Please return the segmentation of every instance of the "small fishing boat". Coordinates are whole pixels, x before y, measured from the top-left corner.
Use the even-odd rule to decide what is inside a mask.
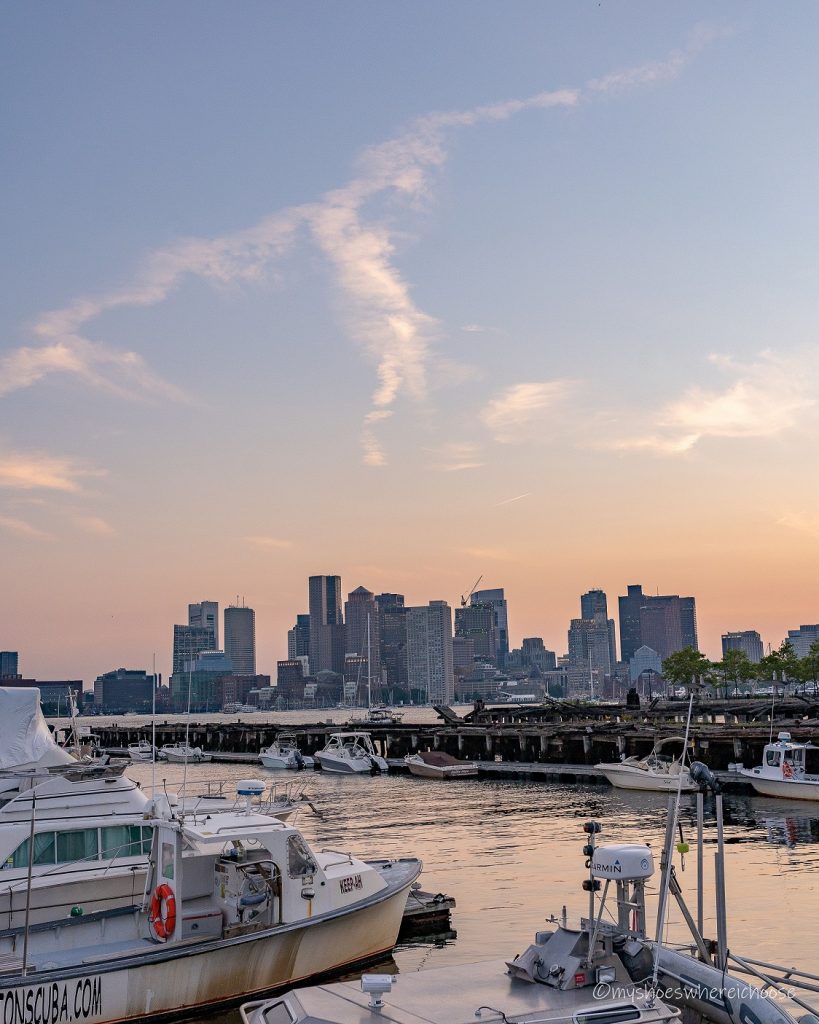
[[[274,742],[267,748],[260,751],[259,759],[264,767],[277,770],[296,770],[314,767],[314,759],[309,756],[302,755],[298,748],[295,733],[283,732],[278,734]]]
[[[442,751],[422,751],[405,757],[405,763],[412,774],[421,777],[437,779],[448,779],[478,776],[478,766],[471,762],[460,760]]]
[[[630,756],[617,763],[601,763],[596,766],[613,786],[626,789],[656,792],[676,793],[680,787],[682,792],[694,792],[699,788],[692,779],[686,761],[686,754],[683,737],[669,737],[656,743],[650,753],[645,757]],[[683,744],[683,751],[676,757],[672,757],[662,752],[665,748],[677,744]]]
[[[819,801],[819,747],[811,743],[793,742],[789,732],[780,732],[775,743],[769,743],[764,748],[762,765],[748,769],[742,767],[738,773],[749,781],[755,791],[763,795],[793,799]]]
[[[249,799],[245,811],[221,816],[181,814],[164,794],[154,799],[146,823],[152,827],[151,851],[142,906],[65,917],[44,925],[0,931],[0,1003],[5,1009],[5,1024],[100,1024],[178,1014],[229,1003],[251,994],[288,986],[326,972],[369,961],[393,949],[409,890],[422,868],[417,859],[363,861],[347,853],[311,850],[298,829],[253,811],[249,801],[264,791],[264,783],[247,779],[237,783],[238,794]]]
[[[149,762],[153,759],[155,748],[151,743],[144,739],[140,739],[137,743],[129,743],[127,749],[128,755],[132,761],[141,762]]]
[[[332,734],[324,748],[314,755],[323,771],[341,774],[369,774],[388,771],[388,765],[385,759],[376,754],[369,734],[365,732],[341,732]]]
[[[187,742],[178,742],[163,745],[160,749],[158,755],[160,759],[166,760],[170,763],[203,763],[211,761],[213,755],[199,747],[191,747]]]

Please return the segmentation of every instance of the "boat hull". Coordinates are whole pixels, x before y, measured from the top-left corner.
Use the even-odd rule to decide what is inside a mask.
[[[196,755],[192,754],[188,755],[171,752],[165,752],[165,759],[170,763],[204,763],[212,761],[212,755],[208,753]]]
[[[196,1008],[238,1002],[250,995],[275,990],[358,963],[369,961],[393,948],[399,931],[408,889],[420,871],[420,862],[414,862],[414,870],[408,863],[390,888],[361,907],[235,938],[174,947],[158,945],[145,955],[124,957],[120,964],[110,958],[86,959],[78,966],[38,970],[35,975],[0,981],[0,1005],[4,1013],[4,1024],[106,1024],[149,1017],[186,1015]]]
[[[440,767],[410,762],[408,764],[410,773],[419,777],[443,780],[470,777],[475,777],[479,774],[477,766],[467,764],[454,766],[444,766]]]
[[[295,770],[297,767],[295,760],[291,757],[286,758],[282,756],[263,753],[259,757],[261,764],[266,768],[276,770]]]
[[[679,787],[679,776],[655,774],[639,769],[629,769],[617,764],[602,764],[598,766],[608,781],[617,788],[653,792],[676,793]],[[682,792],[695,792],[699,787],[689,779],[683,778],[682,787]]]
[[[819,804],[819,783],[813,782],[766,778],[760,775],[755,775],[753,771],[743,770],[738,773],[751,784],[756,792],[762,795],[792,800],[809,801]]]
[[[317,752],[315,758],[323,771],[341,774],[371,774],[374,767],[370,758],[341,758]]]

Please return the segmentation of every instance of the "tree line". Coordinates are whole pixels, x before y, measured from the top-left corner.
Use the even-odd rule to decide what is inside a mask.
[[[712,662],[700,652],[688,647],[672,654],[662,662],[663,676],[669,682],[686,687],[704,685],[720,690],[727,696],[730,691],[737,693],[742,689],[754,691],[760,682],[772,683],[775,691],[791,686],[807,693],[810,686],[814,695],[819,691],[819,641],[813,641],[806,657],[798,658],[790,640],[785,640],[777,649],[772,650],[757,663],[752,662],[743,650],[727,650],[721,661]]]

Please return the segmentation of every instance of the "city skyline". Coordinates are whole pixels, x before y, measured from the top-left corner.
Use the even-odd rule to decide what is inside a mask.
[[[819,620],[819,484],[812,475],[819,400],[814,208],[819,142],[810,129],[819,76],[814,53],[819,7],[798,1],[786,16],[757,0],[686,4],[469,3],[298,5],[105,5],[79,0],[67,7],[12,3],[1,11],[8,147],[1,153],[4,299],[0,325],[0,647],[18,651],[27,676],[86,679],[124,665],[170,673],[171,624],[183,624],[188,601],[244,594],[256,613],[256,663],[264,671],[286,656],[286,632],[307,608],[306,577],[329,568],[352,590],[403,593],[410,608],[445,599],[454,611],[475,580],[506,591],[511,647],[535,635],[560,652],[580,594],[599,587],[613,600],[637,580],[652,594],[696,595],[700,649],[718,659],[722,632],[756,630],[774,646],[800,624]]]

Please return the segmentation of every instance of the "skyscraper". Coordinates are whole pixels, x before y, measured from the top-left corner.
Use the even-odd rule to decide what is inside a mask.
[[[406,609],[404,603],[404,594],[382,593],[375,598],[379,616],[379,634],[381,663],[383,668],[386,687],[407,687],[407,634]]]
[[[214,633],[212,627],[174,625],[172,667],[172,674],[178,675],[186,670],[187,663],[193,660],[202,652],[214,650]]]
[[[215,650],[219,649],[218,608],[218,602],[208,601],[204,601],[188,605],[188,625],[194,627],[202,627],[211,628],[213,632],[213,643],[210,649]]]
[[[762,660],[764,649],[760,634],[756,631],[731,631],[721,636],[723,657],[728,651],[735,650],[743,651],[752,663],[757,664]]]
[[[341,576],[310,576],[309,581],[310,651],[310,668],[312,674],[329,670],[343,675],[345,648],[343,618],[341,598]]]
[[[432,601],[426,606],[407,608],[408,681],[411,688],[423,691],[428,701],[439,704],[454,701],[454,681],[451,607],[444,601]]]
[[[788,639],[792,646],[797,657],[803,658],[808,656],[812,643],[819,641],[819,624],[803,624],[797,629],[788,630]]]
[[[640,609],[644,600],[641,585],[628,585],[627,590],[627,595],[618,597],[620,637],[620,656],[625,661],[630,661],[637,650],[642,645],[640,629]]]
[[[0,651],[0,678],[8,678],[12,679],[18,677],[18,652],[14,651]]]
[[[309,657],[309,640],[310,618],[308,613],[297,614],[295,624],[288,632],[288,659],[291,660],[305,656]]]
[[[687,647],[698,650],[698,641],[695,598],[676,595],[644,595],[641,586],[629,585],[627,596],[619,598],[621,647],[621,658],[629,660],[640,646],[645,645],[656,651],[663,660],[673,653]]]
[[[349,594],[345,606],[345,646],[347,654],[355,653],[370,660],[370,672],[373,683],[380,682],[380,642],[379,613],[375,598],[372,592],[361,586]]]
[[[496,624],[496,611],[492,604],[475,603],[474,594],[470,606],[455,608],[455,634],[460,638],[470,639],[473,643],[473,654],[476,659],[497,664],[498,648]]]
[[[495,661],[502,668],[506,657],[510,649],[508,622],[508,607],[503,588],[478,590],[473,592],[470,599],[470,604],[488,604],[493,607],[495,616],[496,648]]]
[[[601,590],[595,589],[582,594],[580,599],[581,605],[581,618],[585,620],[594,620],[599,617],[606,620],[609,631],[609,659],[612,672],[617,663],[615,623],[613,619],[609,619],[607,609],[607,595]]]
[[[255,625],[255,612],[252,608],[230,605],[224,611],[224,652],[231,662],[234,675],[256,675]]]

